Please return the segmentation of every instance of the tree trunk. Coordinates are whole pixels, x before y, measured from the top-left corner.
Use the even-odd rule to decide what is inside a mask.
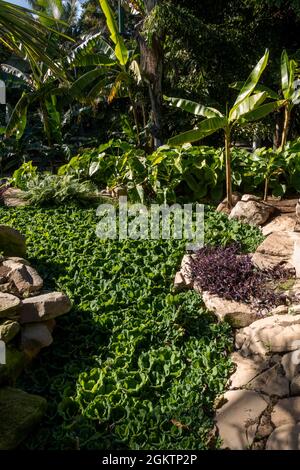
[[[159,147],[163,143],[162,130],[162,103],[163,99],[162,86],[163,71],[164,41],[164,37],[158,33],[154,32],[152,35],[150,44],[141,34],[138,35],[138,39],[140,47],[141,59],[141,69],[145,80],[148,84],[149,94],[151,106],[151,119],[152,123],[151,128],[151,132],[153,139],[155,148]],[[161,0],[145,0],[145,3],[148,16],[157,4],[159,4]]]
[[[231,141],[230,130],[226,130],[228,131],[225,131],[225,149],[226,171],[226,189],[227,205],[228,209],[232,209],[232,188],[231,167],[231,148],[230,150]]]
[[[281,146],[280,145],[281,150],[283,150],[285,145],[286,145],[289,128],[290,120],[290,111],[287,105],[285,108],[285,110],[284,123],[282,135]]]

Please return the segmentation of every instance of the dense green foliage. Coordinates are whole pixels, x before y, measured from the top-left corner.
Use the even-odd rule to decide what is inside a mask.
[[[69,199],[76,198],[76,190],[80,199],[81,193],[87,197],[96,189],[112,188],[126,186],[130,201],[149,200],[173,202],[177,200],[194,201],[204,199],[216,202],[223,198],[225,187],[225,166],[224,149],[205,146],[161,147],[156,151],[149,155],[129,144],[118,140],[113,140],[95,149],[86,149],[58,169],[58,175],[39,173],[36,167],[30,162],[24,163],[13,175],[11,183],[23,190],[29,191],[28,196],[34,204],[53,203],[65,203],[65,196]],[[276,150],[261,148],[251,152],[241,148],[232,148],[232,178],[234,190],[246,193],[254,193],[278,196],[300,192],[300,145],[298,140],[287,144],[285,150]],[[91,182],[94,186],[80,186],[85,182]]]
[[[223,389],[231,367],[227,355],[232,345],[231,329],[225,324],[216,324],[214,318],[205,311],[200,298],[194,293],[174,293],[172,287],[173,277],[184,252],[184,244],[179,241],[107,241],[97,239],[95,235],[96,216],[94,211],[75,207],[52,209],[17,208],[0,210],[1,223],[8,223],[26,234],[28,243],[28,257],[45,279],[47,287],[61,289],[69,294],[74,304],[73,312],[58,320],[53,347],[42,352],[22,380],[22,386],[29,391],[41,394],[49,399],[48,413],[37,433],[29,438],[25,445],[30,448],[63,449],[77,448],[86,449],[106,448],[187,449],[206,448],[214,444],[209,440],[214,399]],[[257,229],[248,227],[237,222],[229,222],[226,217],[208,210],[206,216],[206,243],[225,245],[235,240],[241,243],[245,251],[252,251],[262,238]]]

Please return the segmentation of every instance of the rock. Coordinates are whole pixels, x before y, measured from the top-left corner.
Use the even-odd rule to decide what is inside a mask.
[[[177,290],[182,290],[187,288],[187,285],[184,277],[182,273],[180,271],[176,273],[174,281],[174,289]]]
[[[290,424],[295,424],[300,421],[300,397],[293,397],[289,398],[286,398],[278,401],[276,405],[275,405],[271,414],[271,420],[276,428],[287,424],[292,425]]]
[[[71,303],[68,297],[64,294],[60,292],[49,292],[51,293],[44,294],[37,296],[28,298],[23,300],[20,309],[20,324],[44,321],[62,315],[70,311],[71,307]]]
[[[16,448],[27,436],[40,421],[42,418],[46,410],[47,403],[45,399],[35,395],[31,395],[15,388],[6,387],[0,389],[0,450],[10,450]]]
[[[266,445],[266,450],[300,450],[300,424],[296,424],[294,425],[286,425],[276,428],[272,433],[268,439]]]
[[[225,299],[206,291],[202,293],[202,297],[207,309],[215,314],[220,321],[226,321],[231,324],[234,328],[241,328],[249,325],[258,319],[257,312],[252,309],[248,304]]]
[[[6,364],[0,366],[0,385],[9,385],[14,384],[16,380],[24,369],[27,364],[27,359],[23,352],[22,352],[10,345],[6,347]]]
[[[26,246],[25,237],[18,231],[8,226],[4,225],[0,225],[0,252],[3,252],[4,256],[14,256],[25,257],[26,253]]]
[[[230,214],[230,209],[228,209],[227,202],[227,198],[226,198],[217,206],[216,211],[219,212],[223,212],[227,214]],[[232,195],[232,200],[233,208],[241,199],[241,194],[237,192],[234,192]]]
[[[249,194],[244,194],[241,199],[241,201],[245,202],[254,201],[258,201],[256,202],[262,201],[261,197]]]
[[[13,256],[11,257],[5,257],[2,263],[2,264],[10,269],[12,268],[10,267],[15,265],[11,263],[18,263],[27,266],[31,266],[28,260],[25,259],[20,257]]]
[[[263,372],[252,380],[247,386],[247,388],[272,396],[284,397],[289,395],[289,381],[283,374],[279,363]]]
[[[237,367],[235,371],[231,376],[229,380],[230,384],[230,389],[240,388],[246,385],[255,377],[268,368],[269,364],[268,360],[259,356],[254,356],[250,358],[245,358],[238,353],[239,352],[235,352],[231,355],[231,359]]]
[[[272,206],[279,212],[283,214],[291,213],[295,216],[295,210],[298,199],[286,199],[280,200],[276,199],[268,198],[268,204]]]
[[[10,318],[14,317],[17,313],[17,310],[21,303],[20,299],[16,297],[13,295],[6,293],[0,293],[0,319],[3,318]]]
[[[216,411],[216,423],[222,443],[220,447],[235,450],[241,450],[248,449],[252,444],[258,427],[259,419],[261,415],[268,405],[267,401],[254,391],[246,390],[238,390],[234,391],[229,391],[225,393],[224,397],[226,404]]]
[[[284,352],[293,351],[299,348],[300,328],[300,315],[273,315],[275,316],[268,317],[258,320],[247,327],[240,330],[236,336],[236,344],[237,348],[241,349],[241,354],[245,356],[255,354],[259,354],[263,355],[274,352]]]
[[[286,305],[279,305],[270,311],[270,315],[284,315],[289,313],[289,307]]]
[[[274,232],[285,232],[294,231],[296,222],[295,217],[288,215],[280,215],[276,217],[262,228],[262,232],[264,236],[267,236]]]
[[[29,203],[24,197],[24,192],[17,188],[8,187],[2,196],[3,200],[5,206],[10,207],[15,207],[24,206],[28,204]]]
[[[294,243],[296,240],[300,240],[300,235],[293,232],[274,232],[268,236],[257,249],[257,252],[274,256],[277,256],[283,259],[290,259],[293,253]]]
[[[290,388],[292,397],[293,396],[297,396],[300,395],[300,375],[296,376],[292,379]]]
[[[237,219],[245,223],[258,226],[264,224],[274,212],[274,208],[264,203],[251,200],[247,202],[240,201],[236,204],[229,215],[229,219]]]
[[[34,323],[32,324],[26,324],[22,327],[21,334],[21,344],[23,349],[28,351],[39,350],[52,344],[53,340],[51,333],[47,325],[43,323]]]
[[[19,332],[20,330],[20,326],[19,322],[6,320],[7,321],[0,321],[0,340],[5,342],[6,343],[10,342]]]
[[[35,269],[30,266],[23,265],[19,263],[15,263],[11,262],[11,265],[15,264],[9,275],[9,279],[13,282],[21,296],[27,295],[39,292],[43,286],[43,279],[39,275]]]
[[[300,373],[300,349],[298,349],[294,351],[286,354],[282,357],[281,363],[284,370],[285,374],[289,381],[292,381],[294,377]],[[300,347],[300,343],[299,346],[297,347]]]

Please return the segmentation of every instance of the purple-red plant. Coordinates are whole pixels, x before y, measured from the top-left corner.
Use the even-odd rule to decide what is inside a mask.
[[[260,312],[267,311],[276,306],[286,302],[286,297],[274,291],[271,284],[275,281],[286,279],[290,277],[290,273],[280,267],[267,270],[260,270],[253,264],[249,255],[240,254],[240,245],[236,243],[226,247],[216,247],[206,246],[196,252],[191,265],[191,270],[195,283],[201,290],[210,292],[226,299],[231,300],[245,302],[251,304]]]

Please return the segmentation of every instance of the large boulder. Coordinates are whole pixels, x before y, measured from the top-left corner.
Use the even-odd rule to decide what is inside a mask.
[[[294,254],[295,242],[300,240],[300,233],[291,232],[285,231],[287,232],[273,232],[260,244],[256,251],[252,256],[252,262],[261,269],[268,269],[280,265],[285,268],[290,269],[294,268],[293,258]]]
[[[299,347],[300,331],[300,315],[288,315],[275,315],[258,320],[247,327],[240,330],[236,336],[236,345],[241,351],[241,355],[248,356],[254,354],[258,354],[265,355],[269,353],[279,353],[293,351],[297,350]]]
[[[39,396],[29,394],[18,389],[8,387],[0,388],[0,450],[11,450],[17,447],[27,436],[41,420],[46,410],[47,403],[45,399]]]
[[[274,212],[274,208],[271,206],[262,202],[251,200],[248,201],[239,201],[234,207],[231,212],[229,216],[230,219],[237,219],[245,223],[258,226],[264,224],[270,217]]]
[[[70,300],[67,295],[60,292],[51,292],[44,294],[28,298],[23,300],[20,309],[20,322],[21,324],[37,322],[43,321],[55,318],[68,312],[69,312],[72,306]]]
[[[0,225],[0,251],[6,256],[13,256],[26,257],[26,244],[25,237],[18,231],[8,226],[4,225]]]

